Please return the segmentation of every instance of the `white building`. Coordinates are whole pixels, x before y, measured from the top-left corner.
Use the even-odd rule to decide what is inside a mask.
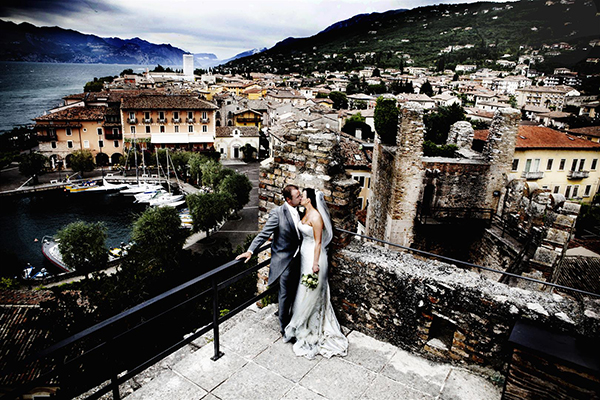
[[[192,54],[184,54],[183,57],[183,73],[185,77],[190,79],[191,80],[195,79],[194,78],[194,59]]]

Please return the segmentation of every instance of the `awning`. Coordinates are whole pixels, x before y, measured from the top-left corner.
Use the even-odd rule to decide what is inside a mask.
[[[156,134],[152,134],[151,139],[151,144],[181,144],[204,143],[213,143],[215,139],[212,135],[206,135],[192,134],[182,133],[176,134],[168,133],[160,133]]]

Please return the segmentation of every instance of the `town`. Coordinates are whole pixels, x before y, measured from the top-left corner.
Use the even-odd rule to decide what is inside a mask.
[[[183,55],[181,72],[160,67],[137,74],[125,69],[118,77],[96,77],[84,91],[63,97],[63,104],[35,118],[33,128],[45,169],[34,174],[72,171],[73,154],[86,152],[105,178],[117,182],[132,174],[150,180],[146,170],[159,151],[204,155],[222,162],[256,164],[258,227],[264,227],[270,212],[285,202],[281,191],[286,184],[321,190],[336,230],[329,255],[331,299],[341,324],[350,334],[349,361],[321,360],[319,364],[296,365],[300,371],[275,372],[262,354],[284,357],[270,299],[274,288],[268,285],[269,256],[263,253],[246,271],[233,269],[232,252],[208,251],[198,255],[146,262],[156,269],[139,269],[124,258],[121,274],[111,278],[93,274],[73,291],[57,288],[4,297],[16,316],[10,324],[27,323],[44,303],[59,307],[111,299],[106,310],[120,313],[96,324],[82,335],[89,343],[80,343],[78,337],[56,345],[65,360],[73,356],[76,362],[65,361],[64,378],[81,377],[80,388],[40,376],[42,367],[33,369],[38,380],[31,388],[21,388],[21,376],[5,375],[1,389],[41,394],[77,394],[95,388],[114,397],[151,398],[158,393],[184,393],[218,398],[379,398],[367,392],[383,386],[399,398],[538,398],[557,393],[558,398],[592,398],[598,395],[600,368],[594,344],[600,330],[600,232],[591,216],[600,196],[600,105],[597,74],[582,74],[561,66],[548,74],[536,71],[543,58],[571,50],[569,43],[550,43],[539,48],[524,46],[516,62],[507,57],[486,61],[485,65],[457,64],[453,69],[418,67],[410,54],[399,52],[401,69],[377,65],[376,53],[354,53],[354,61],[371,63],[349,70],[316,70],[307,74],[278,72],[262,59],[261,70],[241,72],[229,65],[196,70],[192,55]],[[164,276],[146,286],[144,274],[150,276],[167,265],[186,277],[185,283]],[[308,62],[325,65],[339,58],[337,53],[325,54],[321,61],[304,54],[289,61],[298,65]],[[195,262],[220,265],[197,276],[184,267]],[[219,291],[240,280],[250,286],[234,288],[219,305]],[[138,382],[134,376],[165,358],[164,364]],[[258,368],[260,379],[239,376],[238,371]],[[268,378],[279,382],[271,397],[264,392]],[[427,372],[417,378],[403,372],[417,365]],[[142,296],[125,285],[132,282],[148,291]],[[204,305],[189,304],[207,293],[212,297]],[[345,373],[354,378],[342,386],[334,384]],[[365,361],[352,354],[353,349],[373,355]],[[469,44],[450,46],[444,54],[471,47]],[[169,291],[154,296],[160,284],[172,284]],[[317,388],[317,370],[330,382]],[[222,324],[224,355],[220,352],[219,325]],[[162,246],[182,247],[179,238]],[[153,335],[135,335],[139,326]],[[160,333],[163,327],[177,325],[172,332]],[[595,66],[600,59],[588,58],[584,63]],[[111,362],[110,373],[97,364]],[[403,361],[417,355],[427,361]],[[85,301],[73,293],[86,290]],[[600,38],[586,44],[600,47]],[[68,176],[52,185],[66,185]],[[474,391],[461,392],[461,384]]]

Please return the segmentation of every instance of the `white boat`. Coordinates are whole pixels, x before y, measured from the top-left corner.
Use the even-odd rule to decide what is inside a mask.
[[[86,190],[88,192],[109,191],[115,191],[123,189],[127,187],[129,185],[122,183],[124,184],[112,184],[108,182],[104,177],[102,181],[104,183],[100,186],[95,186]]]
[[[166,203],[158,205],[158,207],[166,207],[168,206],[176,208],[186,203],[186,201],[184,200],[181,200],[170,203]]]
[[[183,199],[184,195],[176,195],[166,192],[162,193],[158,193],[153,197],[149,201],[149,205],[152,206],[170,205]]]
[[[128,187],[120,191],[120,194],[127,195],[135,195],[140,193],[159,190],[159,189],[164,188],[159,184],[139,183],[141,184],[126,185]]]
[[[163,193],[168,193],[167,191],[161,188],[162,189],[154,190],[149,190],[142,193],[139,193],[134,195],[136,204],[137,203],[149,203],[151,199]]]
[[[73,272],[64,262],[61,254],[59,248],[59,242],[53,238],[48,236],[44,236],[42,240],[42,253],[51,263],[65,272]]]
[[[90,190],[91,189],[96,187],[98,182],[94,181],[90,180],[91,181],[86,181],[81,183],[75,184],[67,184],[65,187],[65,191],[67,191],[70,193],[79,193]]]

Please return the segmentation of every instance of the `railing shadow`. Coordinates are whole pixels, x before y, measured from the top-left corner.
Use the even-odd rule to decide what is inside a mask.
[[[1,371],[0,377],[4,378],[20,372],[21,376],[31,375],[31,371],[36,371],[36,377],[20,384],[4,395],[2,399],[16,399],[37,387],[58,387],[55,398],[70,398],[95,390],[87,399],[96,399],[111,391],[114,399],[120,399],[119,386],[147,368],[212,330],[214,351],[213,360],[220,358],[219,325],[261,299],[277,291],[277,285],[252,298],[240,300],[241,304],[224,315],[220,315],[219,292],[271,263],[269,258],[240,272],[232,272],[236,266],[243,264],[243,260],[233,260],[80,332],[53,345],[38,353],[26,358],[8,370]],[[181,318],[197,315],[194,311],[203,306],[211,311],[201,327],[192,334],[181,339],[181,335],[173,334],[168,324],[181,323]],[[257,254],[270,248],[268,244],[258,249]]]

